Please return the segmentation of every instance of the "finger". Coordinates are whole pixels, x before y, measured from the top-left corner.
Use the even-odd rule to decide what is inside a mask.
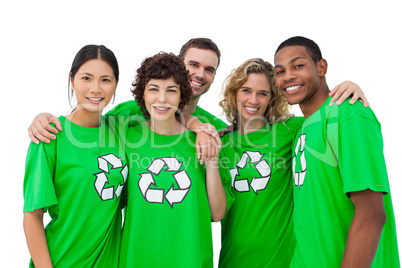
[[[52,116],[49,121],[49,122],[54,124],[59,131],[62,131],[62,128],[60,120],[57,117],[53,116]],[[56,133],[58,132],[54,132],[52,133]]]
[[[38,130],[43,134],[44,134],[43,131],[47,131],[48,133],[52,133],[57,134],[58,132],[58,130],[49,124],[52,123],[46,119],[47,120],[43,119],[44,120],[40,119],[39,122],[40,126],[37,126]],[[42,131],[41,129],[42,127]]]
[[[197,159],[200,160],[201,154],[201,150],[200,145],[198,141],[196,141],[196,151]]]
[[[37,144],[37,145],[39,144],[39,140],[35,138],[35,137],[30,129],[28,127],[28,131],[29,137],[33,143]]]
[[[34,128],[31,129],[32,131],[33,136],[37,139],[45,143],[50,143],[50,139],[43,135],[42,134],[38,129],[34,127]],[[47,132],[46,132],[47,134],[49,133]]]
[[[335,88],[330,91],[329,96],[334,96],[338,89],[339,89],[340,85],[337,85]]]
[[[336,102],[337,105],[341,105],[345,100],[353,94],[353,89],[349,88],[345,90],[344,91],[342,94]]]

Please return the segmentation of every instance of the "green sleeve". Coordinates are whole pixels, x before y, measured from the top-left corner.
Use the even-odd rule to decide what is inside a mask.
[[[146,120],[144,117],[143,113],[140,108],[140,107],[135,100],[129,100],[131,101],[124,102],[118,105],[111,110],[106,113],[105,118],[109,119],[111,121],[119,122],[119,124],[123,124],[126,126],[134,126],[143,122]]]
[[[340,122],[338,126],[333,128],[335,132],[330,139],[331,145],[337,158],[341,177],[343,182],[345,195],[350,192],[359,191],[368,189],[380,192],[389,193],[389,188],[388,179],[383,149],[383,142],[380,125],[373,112],[371,117],[365,116],[355,115],[347,119]]]
[[[54,184],[54,180],[56,157],[56,147],[57,141],[53,141],[49,145],[42,142],[38,145],[31,143],[27,153],[25,173],[23,188],[24,202],[23,212],[31,212],[37,209],[43,208],[45,211],[50,207],[58,203]]]

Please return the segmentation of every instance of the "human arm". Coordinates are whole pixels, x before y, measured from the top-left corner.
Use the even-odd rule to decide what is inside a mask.
[[[43,209],[38,209],[31,212],[24,212],[23,224],[24,230],[29,251],[32,258],[33,262],[37,268],[53,267],[52,264],[49,252],[45,234],[43,222],[43,216],[44,212]]]
[[[62,131],[61,123],[57,117],[49,113],[41,113],[36,116],[31,124],[28,128],[29,137],[35,144],[39,144],[40,141],[47,143],[50,143],[50,140],[55,140],[57,136],[53,135],[58,133],[58,131]],[[53,123],[57,128],[52,127],[49,123]]]
[[[348,81],[345,81],[335,87],[328,95],[333,97],[330,103],[330,107],[331,106],[335,103],[338,105],[342,104],[348,97],[352,96],[350,101],[349,102],[350,104],[354,104],[359,99],[363,102],[363,106],[365,107],[370,106],[370,105],[361,88],[356,84],[352,82]]]
[[[223,186],[219,171],[218,157],[217,156],[213,158],[206,161],[206,185],[208,200],[211,212],[211,221],[217,222],[223,219],[226,213],[227,205],[226,195],[225,190]]]
[[[384,208],[383,193],[381,192],[375,192],[368,189],[367,190],[354,192],[349,193],[351,200],[355,207],[355,211],[349,230],[347,238],[341,267],[344,268],[352,267],[356,268],[363,267],[370,267],[371,264],[375,256],[383,227],[386,221],[386,216]]]
[[[195,117],[190,114],[182,113],[182,118],[181,122],[189,129],[197,134],[196,143],[196,147],[197,159],[199,159],[201,164],[202,164],[208,159],[220,153],[218,147],[221,142],[219,137],[214,126],[210,124],[204,124],[199,120]]]

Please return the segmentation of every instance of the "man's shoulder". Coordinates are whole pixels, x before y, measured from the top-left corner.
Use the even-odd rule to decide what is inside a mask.
[[[201,122],[205,123],[209,123],[215,126],[216,129],[219,130],[226,128],[227,124],[222,120],[216,116],[210,113],[199,106],[197,106],[196,110],[192,115],[199,119]]]

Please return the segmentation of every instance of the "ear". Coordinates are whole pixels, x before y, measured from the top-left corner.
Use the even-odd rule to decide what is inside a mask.
[[[324,77],[325,76],[327,71],[328,65],[327,61],[325,59],[321,59],[321,60],[317,62],[317,66],[318,74],[320,77]]]
[[[75,89],[74,80],[71,76],[72,75],[70,71],[70,73],[69,76],[71,88],[74,92]]]

